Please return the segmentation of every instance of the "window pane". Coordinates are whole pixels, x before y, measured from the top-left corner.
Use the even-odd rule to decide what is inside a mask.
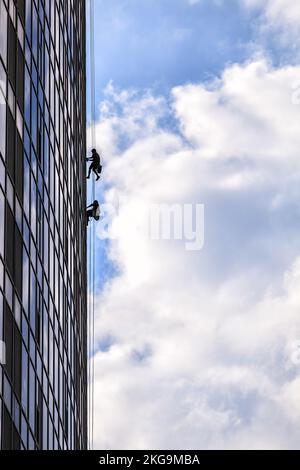
[[[31,86],[31,82],[29,74],[28,69],[29,68],[25,67],[25,121],[30,132],[30,98]]]
[[[35,426],[35,391],[36,385],[34,369],[33,368],[31,363],[30,361],[30,366],[29,371],[30,369],[29,382],[29,388],[30,392],[29,397],[29,422],[32,430],[34,430]]]
[[[3,258],[4,256],[4,232],[5,224],[2,222],[4,222],[5,212],[5,201],[4,196],[2,190],[0,190],[0,221],[1,219],[0,228],[0,254]]]
[[[22,296],[24,309],[27,315],[28,315],[28,311],[29,291],[29,260],[26,249],[24,247],[23,252],[23,278],[22,285],[23,287],[22,292]]]
[[[0,5],[0,52],[3,60],[6,65],[7,61],[7,22],[8,24],[7,17],[7,12],[3,2],[3,0],[1,0]]]
[[[36,94],[33,87],[32,86],[31,103],[31,127],[32,125],[31,132],[32,141],[36,150],[37,147],[37,99]]]
[[[5,159],[6,149],[6,104],[4,96],[2,92],[2,87],[0,90],[0,151],[4,159]]]

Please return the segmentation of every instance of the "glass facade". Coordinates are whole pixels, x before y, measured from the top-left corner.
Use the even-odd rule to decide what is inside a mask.
[[[87,445],[87,394],[86,237],[85,210],[86,198],[85,159],[86,150],[85,135],[85,0],[0,0],[0,291],[0,339],[5,346],[6,357],[0,367],[0,440],[2,449],[85,449]]]

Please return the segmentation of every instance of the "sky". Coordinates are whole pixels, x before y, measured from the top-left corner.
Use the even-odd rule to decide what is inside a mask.
[[[96,62],[97,147],[103,156],[103,175],[97,193],[105,218],[96,225],[97,237],[95,255],[96,270],[95,355],[95,449],[299,449],[300,437],[300,289],[300,171],[299,167],[300,123],[300,3],[289,0],[95,0]],[[188,238],[164,240],[150,236],[147,224],[152,209],[163,206],[203,208],[205,221],[201,225],[204,239],[197,250],[188,249]]]

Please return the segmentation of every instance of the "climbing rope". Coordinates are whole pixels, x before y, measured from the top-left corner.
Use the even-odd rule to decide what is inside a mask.
[[[94,300],[95,294],[95,223],[92,218],[92,222],[89,226],[89,283],[89,287],[90,291],[88,304],[88,327],[89,331],[88,336],[89,364],[88,368],[89,392],[89,400],[88,437],[88,445],[89,449],[93,449],[94,441],[94,378],[95,374],[94,357],[95,323],[95,304]],[[91,120],[90,124],[91,136],[91,142],[92,148],[96,148],[96,138],[95,125],[96,115],[95,92],[95,39],[94,16],[94,0],[89,0],[89,16],[90,42],[89,46],[90,52],[90,104]],[[95,200],[95,180],[92,178],[91,196],[93,201]]]
[[[93,294],[92,289],[92,226],[93,225],[89,224],[88,237],[88,286],[89,290],[88,295],[88,349],[88,448],[91,449],[92,447],[91,443],[92,435],[91,429],[92,421],[91,422],[92,416],[92,319],[92,298]]]

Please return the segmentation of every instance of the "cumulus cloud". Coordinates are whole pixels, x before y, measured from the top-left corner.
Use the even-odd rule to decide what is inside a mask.
[[[299,1],[291,0],[242,0],[250,12],[260,12],[256,22],[256,29],[257,33],[256,46],[259,50],[263,44],[269,43],[271,49],[281,50],[280,59],[282,63],[299,63],[299,42],[300,38],[299,33],[300,9],[300,5]]]
[[[113,216],[112,225],[119,236],[109,242],[107,256],[117,266],[119,274],[108,282],[97,300],[96,323],[97,352],[95,356],[96,384],[95,448],[299,448],[299,407],[296,402],[299,391],[299,367],[291,361],[293,344],[300,336],[300,297],[299,190],[300,176],[298,160],[300,107],[292,104],[292,83],[300,76],[300,67],[273,68],[265,59],[241,65],[229,66],[219,79],[206,84],[192,84],[174,88],[168,99],[132,90],[117,91],[111,83],[106,90],[106,99],[101,106],[102,117],[97,126],[98,139],[108,160],[105,166],[106,188],[104,198],[106,203],[118,198],[118,212]],[[182,203],[205,203],[205,245],[201,252],[186,252],[183,240],[151,240],[141,228],[152,203]]]
[[[278,23],[286,25],[294,25],[298,24],[300,20],[300,6],[299,2],[292,0],[244,0],[245,4],[249,7],[258,7],[263,9],[265,13],[266,17],[269,21]]]

